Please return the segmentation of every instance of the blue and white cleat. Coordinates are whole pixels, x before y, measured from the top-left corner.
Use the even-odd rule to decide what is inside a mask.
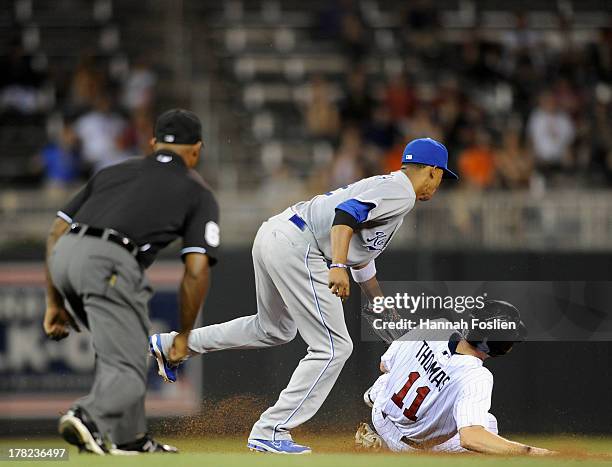
[[[149,342],[150,352],[152,356],[156,360],[158,367],[158,374],[162,377],[165,382],[170,383],[176,382],[178,365],[176,366],[171,366],[164,355],[161,338],[161,334],[155,334],[149,337]]]
[[[311,454],[312,451],[309,447],[297,444],[291,440],[285,440],[275,441],[259,439],[249,439],[247,446],[251,451],[258,452],[263,452],[279,454],[301,455],[306,454]]]

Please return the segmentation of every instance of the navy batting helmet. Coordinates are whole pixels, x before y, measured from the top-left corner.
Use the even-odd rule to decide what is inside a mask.
[[[510,351],[514,343],[520,342],[524,341],[527,335],[527,330],[516,307],[509,303],[504,301],[494,300],[486,300],[483,308],[472,312],[470,326],[464,337],[469,343],[490,356],[495,357],[503,355]]]

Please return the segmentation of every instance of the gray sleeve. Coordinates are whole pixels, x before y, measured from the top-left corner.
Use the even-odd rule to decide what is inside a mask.
[[[364,222],[379,220],[384,220],[390,218],[404,215],[414,207],[415,197],[404,188],[391,179],[382,179],[375,185],[363,192],[355,196],[354,199],[362,203],[374,205],[369,211]]]

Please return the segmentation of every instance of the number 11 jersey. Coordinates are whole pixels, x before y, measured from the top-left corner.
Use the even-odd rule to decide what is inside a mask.
[[[493,376],[480,359],[473,356],[455,353],[456,342],[451,341],[435,341],[423,340],[394,342],[381,358],[381,362],[388,371],[384,378],[387,384],[377,392],[373,407],[382,411],[385,417],[389,418],[406,437],[418,443],[441,442],[454,436],[461,427],[476,425],[487,427],[488,423],[493,383]]]

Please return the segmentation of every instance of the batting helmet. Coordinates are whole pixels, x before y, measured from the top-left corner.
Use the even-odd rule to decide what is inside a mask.
[[[473,311],[471,316],[473,325],[469,328],[464,337],[467,341],[478,349],[492,357],[504,355],[510,351],[514,343],[520,342],[524,341],[527,335],[527,330],[516,307],[509,303],[504,301],[494,300],[486,300],[483,309]]]

